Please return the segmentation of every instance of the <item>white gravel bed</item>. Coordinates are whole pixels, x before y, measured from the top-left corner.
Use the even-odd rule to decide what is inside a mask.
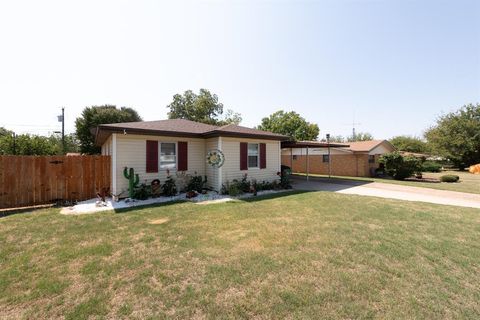
[[[203,204],[220,203],[253,197],[255,196],[248,192],[237,197],[233,197],[226,195],[220,195],[215,192],[210,192],[206,194],[200,194],[193,198],[187,199],[185,193],[181,193],[175,196],[167,197],[162,196],[157,198],[152,198],[145,200],[141,200],[123,199],[119,201],[113,201],[110,197],[103,203],[96,198],[80,202],[73,206],[62,208],[61,214],[69,215],[88,214],[112,210],[128,208],[175,201],[190,201],[199,204]],[[257,192],[257,196],[277,193],[287,191],[285,190],[266,190]]]

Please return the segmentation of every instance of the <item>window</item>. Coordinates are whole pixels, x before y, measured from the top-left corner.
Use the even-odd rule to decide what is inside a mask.
[[[323,163],[328,163],[329,161],[329,155],[323,155]]]
[[[293,155],[293,160],[297,160],[297,155]]]
[[[255,168],[259,166],[259,145],[257,144],[253,144],[249,143],[248,146],[248,167],[251,168]]]
[[[369,155],[369,159],[368,162],[371,163],[375,163],[375,155]]]
[[[174,143],[161,143],[160,146],[160,168],[163,169],[171,169],[176,167],[176,144]]]

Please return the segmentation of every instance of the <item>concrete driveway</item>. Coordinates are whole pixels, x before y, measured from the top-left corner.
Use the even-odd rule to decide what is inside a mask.
[[[291,180],[293,188],[298,190],[319,191],[328,191],[347,194],[352,194],[366,196],[370,196],[410,201],[414,201],[474,208],[480,208],[480,195],[474,194],[440,190],[418,187],[405,186],[385,183],[345,180],[334,179],[330,181],[325,178],[320,178],[310,177],[308,182],[305,177],[297,176],[293,176]]]

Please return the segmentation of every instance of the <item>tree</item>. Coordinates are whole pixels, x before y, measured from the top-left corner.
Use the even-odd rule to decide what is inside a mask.
[[[62,139],[57,135],[45,136],[25,134],[17,135],[15,138],[15,149],[14,147],[13,134],[9,134],[0,136],[0,154],[11,155],[59,155],[63,154]],[[65,136],[66,152],[78,152],[78,143],[75,138],[75,135],[71,134]]]
[[[142,120],[138,113],[133,108],[122,107],[118,109],[113,105],[104,105],[102,106],[96,106],[86,107],[83,111],[81,116],[76,119],[75,124],[77,137],[80,143],[80,152],[88,154],[96,154],[100,153],[101,149],[100,147],[94,145],[94,136],[90,130],[101,124],[131,122],[142,121]]]
[[[421,139],[417,137],[402,135],[404,136],[395,136],[388,141],[397,149],[401,151],[411,152],[416,153],[429,153],[429,148],[427,143]]]
[[[335,136],[331,136],[329,140],[331,141],[329,142],[342,143],[343,143],[347,140],[341,135],[337,135]]]
[[[433,151],[438,154],[445,157],[453,162],[458,168],[462,170],[466,167],[480,162],[480,103],[475,105],[471,104],[465,105],[457,111],[438,117],[437,124],[426,131],[425,136]]]
[[[360,132],[353,135],[347,137],[347,142],[364,141],[369,141],[374,139],[372,135],[370,133],[366,132]]]
[[[175,94],[171,103],[166,107],[170,109],[168,113],[168,119],[185,119],[189,120],[213,125],[238,124],[242,121],[241,115],[229,109],[225,112],[225,116],[222,118],[224,111],[224,107],[222,103],[220,103],[217,95],[212,93],[206,89],[200,89],[199,94],[198,95],[189,89],[182,94]]]
[[[309,123],[295,111],[287,112],[280,110],[262,119],[262,123],[257,128],[257,129],[285,135],[297,141],[306,140],[317,140],[319,133],[319,129],[317,124]]]

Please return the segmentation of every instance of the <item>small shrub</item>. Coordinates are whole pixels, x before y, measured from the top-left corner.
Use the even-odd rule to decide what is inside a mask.
[[[195,175],[191,177],[187,184],[186,191],[195,191],[199,193],[201,193],[203,189],[207,182],[207,177],[203,178],[202,176]]]
[[[142,183],[139,187],[135,188],[133,194],[133,198],[139,200],[145,200],[149,198],[151,194],[151,190],[149,186],[148,187],[146,183]]]
[[[240,195],[244,193],[242,189],[242,182],[241,182],[236,179],[235,179],[230,182],[226,180],[226,184],[222,184],[222,187],[220,193],[223,195],[236,196]]]
[[[280,172],[280,184],[281,188],[286,189],[291,189],[292,187],[289,181],[290,181],[290,173],[291,173],[290,169],[285,169]]]
[[[425,161],[422,165],[422,171],[425,172],[440,172],[442,168],[442,165],[436,162],[432,161]]]
[[[247,179],[247,174],[244,174],[240,182],[239,183],[239,187],[241,191],[245,193],[250,191],[250,183]],[[232,180],[235,181],[237,180]]]
[[[243,192],[240,187],[240,185],[237,180],[236,184],[235,182],[229,185],[228,190],[228,195],[233,196],[237,196],[242,194]]]
[[[440,177],[440,181],[442,182],[453,183],[458,182],[460,178],[458,175],[444,175]]]
[[[177,188],[175,182],[175,181],[169,174],[164,184],[162,186],[162,191],[164,196],[175,196],[177,193]]]

